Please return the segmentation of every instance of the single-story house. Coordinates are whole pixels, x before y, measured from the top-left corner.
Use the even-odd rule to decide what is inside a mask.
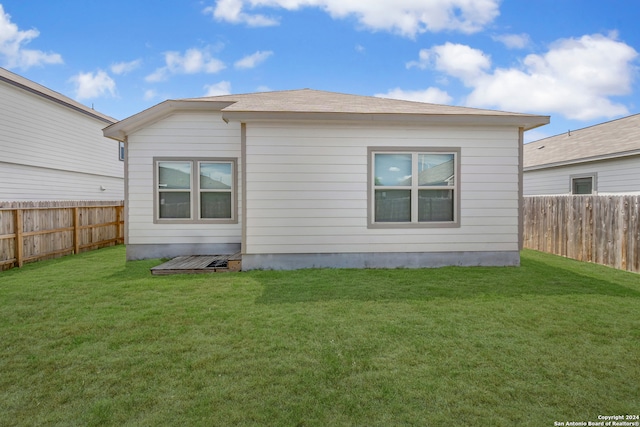
[[[630,116],[540,140],[526,144],[524,148],[524,195],[584,194],[640,194],[640,114]]]
[[[305,89],[165,101],[104,129],[105,136],[125,142],[125,200],[127,259],[137,259],[195,254],[242,253],[242,269],[290,269],[320,267],[422,267],[452,265],[519,265],[522,152],[523,131],[547,124],[550,117],[359,96]]]
[[[104,137],[101,129],[118,121],[65,96],[0,67],[0,169],[0,202],[63,201],[118,201],[124,199],[124,153],[120,143]]]

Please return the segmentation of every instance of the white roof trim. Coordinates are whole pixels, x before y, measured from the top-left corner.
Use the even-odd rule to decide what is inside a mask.
[[[510,125],[520,127],[529,130],[549,123],[549,116],[528,116],[480,115],[446,114],[372,113],[336,113],[314,112],[239,112],[222,110],[223,120],[240,122],[286,120],[307,121],[319,120],[328,121],[354,121],[387,123],[391,122],[402,123],[445,124],[474,125]]]

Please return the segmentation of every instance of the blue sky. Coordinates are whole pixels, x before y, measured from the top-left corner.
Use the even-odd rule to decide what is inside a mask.
[[[185,98],[234,93],[307,88],[446,104],[551,115],[551,124],[527,133],[527,142],[640,112],[640,86],[638,76],[640,41],[637,19],[640,15],[640,1],[630,0],[319,0],[112,0],[108,2],[84,0],[0,0],[0,65],[120,120],[169,98]]]

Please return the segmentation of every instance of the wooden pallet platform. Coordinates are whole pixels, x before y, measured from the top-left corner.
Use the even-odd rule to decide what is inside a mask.
[[[230,255],[206,255],[180,256],[175,258],[160,265],[151,268],[151,274],[156,275],[185,274],[195,274],[225,272],[241,271],[241,254],[237,253]]]

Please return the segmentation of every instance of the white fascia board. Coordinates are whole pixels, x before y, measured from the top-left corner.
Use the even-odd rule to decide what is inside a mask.
[[[222,120],[239,122],[278,121],[338,121],[361,122],[400,123],[445,124],[470,125],[493,125],[523,127],[526,131],[549,123],[549,116],[487,115],[431,115],[391,113],[387,114],[381,113],[337,113],[315,112],[264,112],[242,111],[226,111],[222,110]]]

